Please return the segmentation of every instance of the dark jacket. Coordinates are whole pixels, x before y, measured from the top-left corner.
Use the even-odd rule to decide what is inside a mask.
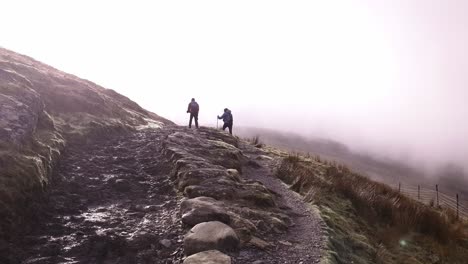
[[[228,111],[224,112],[222,116],[218,117],[219,119],[223,119],[223,122],[226,123],[233,123],[233,118],[232,114],[230,110],[226,110]]]
[[[195,114],[199,112],[199,106],[197,102],[194,101],[189,103],[187,112],[189,112],[193,114]]]

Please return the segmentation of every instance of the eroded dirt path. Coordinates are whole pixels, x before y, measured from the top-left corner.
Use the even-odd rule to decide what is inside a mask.
[[[259,251],[258,249],[252,248],[243,250],[236,259],[236,263],[249,263],[255,259],[261,259],[256,263],[282,263],[286,264],[293,263],[300,264],[319,263],[325,246],[325,239],[322,231],[325,225],[316,212],[308,205],[303,201],[302,197],[288,188],[281,180],[274,176],[274,171],[280,161],[278,157],[273,157],[267,154],[260,149],[256,148],[251,145],[243,143],[239,146],[248,159],[255,162],[258,166],[248,166],[243,169],[244,177],[259,181],[261,182],[275,194],[278,207],[287,215],[292,219],[288,231],[281,234],[263,234],[265,240],[273,245],[268,251]]]
[[[181,225],[181,217],[179,207],[182,197],[176,193],[170,175],[174,165],[163,153],[163,146],[169,135],[177,132],[181,135],[211,138],[213,132],[209,130],[197,131],[187,131],[181,128],[167,128],[158,130],[146,130],[125,136],[109,138],[94,144],[69,147],[57,169],[47,208],[46,216],[38,224],[36,231],[17,243],[17,248],[12,250],[12,263],[38,264],[49,263],[183,263],[183,239],[189,228]],[[239,147],[247,161],[255,161],[242,165],[242,178],[262,182],[275,196],[276,206],[270,210],[287,215],[291,221],[287,230],[266,232],[276,228],[257,226],[258,232],[255,236],[270,243],[266,250],[247,243],[239,252],[229,254],[234,264],[260,263],[319,263],[324,243],[320,218],[302,200],[300,196],[293,192],[272,174],[278,161],[274,158],[265,157],[265,152],[241,141]],[[183,152],[184,162],[194,162],[196,154],[211,161],[220,161],[212,155],[232,151],[233,146],[226,147],[213,141],[215,137],[211,140],[202,140],[194,145],[192,154]],[[189,150],[188,146],[181,144],[182,151]],[[226,170],[231,162],[222,162],[227,164]],[[212,149],[208,154],[205,148]]]
[[[48,215],[34,233],[25,238],[16,252],[20,262],[26,263],[179,263],[182,256],[182,244],[183,234],[178,213],[178,200],[168,176],[170,171],[161,154],[161,142],[164,136],[161,130],[143,131],[131,135],[106,139],[97,143],[70,147],[62,160],[55,177],[55,182],[51,190]]]

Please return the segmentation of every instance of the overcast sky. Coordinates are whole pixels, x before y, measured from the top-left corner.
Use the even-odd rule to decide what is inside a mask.
[[[395,158],[430,162],[454,161],[468,165],[468,124],[468,87],[468,0],[425,0],[259,1],[99,1],[0,0],[0,46],[25,54],[60,69],[117,91],[129,97],[148,109],[181,124],[187,123],[186,106],[193,96],[201,105],[200,123],[213,125],[224,107],[232,109],[236,126],[253,126],[273,128],[340,140],[354,147],[391,155]]]

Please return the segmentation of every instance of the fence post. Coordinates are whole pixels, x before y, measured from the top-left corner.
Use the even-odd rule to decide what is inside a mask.
[[[398,189],[400,194],[401,192],[401,182],[399,182],[399,188]]]
[[[439,207],[439,195],[438,188],[438,184],[436,184],[436,195],[437,207]]]
[[[418,200],[420,200],[420,185],[418,185]]]
[[[457,208],[456,214],[456,218],[458,221],[459,217],[459,197],[457,192],[456,197],[456,204],[457,202],[456,207],[457,205],[456,209]]]

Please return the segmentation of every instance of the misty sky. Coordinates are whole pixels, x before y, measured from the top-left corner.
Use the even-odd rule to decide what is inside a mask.
[[[226,107],[232,109],[236,126],[253,126],[271,128],[340,140],[354,147],[405,160],[424,161],[429,164],[451,160],[468,165],[468,124],[468,108],[465,103],[468,98],[468,0],[426,0],[260,1],[46,1],[0,1],[0,46],[25,54],[60,69],[117,91],[129,97],[148,109],[183,125],[189,120],[185,111],[190,98],[195,97],[201,106],[200,124],[214,125],[218,114]]]

